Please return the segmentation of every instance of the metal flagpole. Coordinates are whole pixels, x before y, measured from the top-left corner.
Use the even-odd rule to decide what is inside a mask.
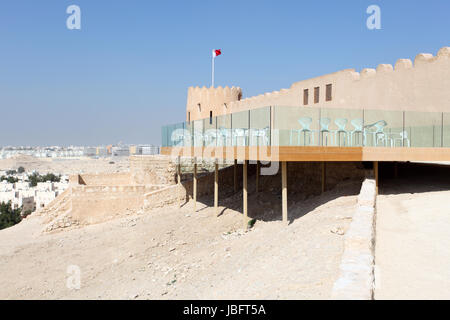
[[[214,87],[214,69],[215,57],[215,53],[213,49],[212,54],[212,87]]]

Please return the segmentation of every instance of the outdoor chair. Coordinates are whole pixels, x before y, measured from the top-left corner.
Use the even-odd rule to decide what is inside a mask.
[[[265,146],[269,145],[268,140],[269,142],[269,127],[265,127],[267,128],[259,129],[252,129],[251,132],[251,144],[254,145],[258,146],[259,144],[259,140],[262,140],[264,146],[265,144]],[[256,144],[255,142],[256,139]]]
[[[398,141],[400,142],[400,146],[405,146],[404,142],[406,141],[406,146],[409,147],[410,147],[410,140],[409,140],[407,131],[403,131],[399,133],[399,137],[392,137],[391,135],[391,147],[396,147],[396,142]]]
[[[353,130],[349,132],[350,141],[350,145],[353,146],[355,145],[356,136],[359,135],[359,139],[358,140],[360,145],[365,145],[365,138],[366,140],[365,132],[363,129],[363,119],[354,119],[350,121],[352,122],[351,123],[354,128]]]
[[[238,128],[234,129],[233,130],[233,134],[234,144],[232,145],[236,146],[238,145],[238,141],[241,141],[243,146],[247,145],[247,137],[248,129]]]
[[[297,144],[300,145],[301,135],[303,132],[303,145],[306,145],[306,134],[308,133],[309,138],[308,141],[308,145],[314,144],[314,137],[312,129],[311,131],[312,118],[308,117],[303,117],[297,120],[302,128],[300,129],[295,129],[291,130],[290,143],[291,146],[293,143],[293,139],[292,135],[293,131],[298,133],[297,140]]]
[[[221,127],[219,130],[219,134],[221,139],[220,138],[221,144],[221,146],[227,146],[231,145],[231,129],[229,129]]]
[[[382,142],[384,146],[387,146],[388,136],[388,134],[384,132],[384,128],[387,126],[387,122],[383,120],[380,120],[370,125],[366,126],[367,130],[367,133],[372,134],[373,140],[373,146],[378,146],[380,141]],[[372,127],[374,130],[371,131]]]
[[[347,124],[348,120],[344,118],[337,118],[339,119],[335,119],[335,123],[338,128],[335,132],[335,141],[338,141],[337,145],[338,144],[340,147],[341,139],[341,134],[345,135],[344,136],[344,146],[346,146],[346,141],[349,138],[347,130],[345,129]]]
[[[323,140],[325,135],[326,141],[325,145],[328,145],[328,138],[330,135],[331,131],[329,130],[329,126],[331,122],[331,119],[329,118],[320,118],[319,122],[320,126],[320,132],[319,132],[321,140],[321,144],[322,146],[324,145],[324,141]]]

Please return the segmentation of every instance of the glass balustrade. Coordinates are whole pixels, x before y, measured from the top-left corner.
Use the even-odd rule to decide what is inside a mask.
[[[204,119],[163,126],[161,130],[161,141],[163,147],[175,147],[240,146],[293,146],[382,147],[450,147],[450,113],[385,110],[375,110],[332,108],[277,106],[268,106]]]

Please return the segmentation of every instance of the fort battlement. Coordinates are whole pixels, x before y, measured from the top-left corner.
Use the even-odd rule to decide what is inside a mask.
[[[380,64],[375,68],[366,68],[358,72],[354,69],[347,69],[318,77],[304,80],[293,83],[290,88],[241,99],[242,93],[241,88],[204,88],[189,88],[188,92],[187,113],[187,120],[194,120],[236,112],[268,106],[300,106],[330,108],[367,109],[442,112],[450,112],[450,56],[450,47],[442,47],[435,56],[428,53],[421,53],[415,56],[414,63],[409,59],[398,59],[394,67],[390,64]]]
[[[192,87],[188,88],[186,121],[193,120],[209,117],[212,110],[214,116],[220,114],[227,114],[228,104],[235,101],[239,101],[242,96],[242,90],[238,87],[223,87],[219,86],[214,88],[200,87]]]

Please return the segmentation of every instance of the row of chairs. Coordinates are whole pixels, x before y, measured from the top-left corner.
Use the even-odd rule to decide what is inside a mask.
[[[172,132],[171,139],[173,146],[180,146],[188,144],[198,146],[228,146],[233,145],[233,146],[260,145],[264,145],[268,146],[270,143],[270,131],[269,126],[261,129],[234,128],[232,129],[223,128],[215,129],[208,129],[204,132],[195,130],[192,135],[186,130],[182,129],[177,129]]]
[[[365,125],[363,119],[352,119],[350,122],[353,127],[352,129],[347,129],[348,119],[342,118],[337,118],[334,122],[337,127],[335,130],[329,128],[331,124],[331,118],[323,118],[319,119],[320,130],[316,130],[310,129],[313,121],[311,117],[303,117],[298,119],[301,129],[292,129],[290,133],[290,145],[294,145],[293,139],[295,134],[297,134],[297,145],[301,145],[301,137],[303,134],[303,145],[314,145],[314,135],[317,131],[319,135],[319,145],[329,145],[329,139],[332,145],[341,146],[341,140],[343,146],[350,145],[348,146],[362,145],[366,146],[368,142],[367,139],[370,134],[372,137],[372,145],[377,146],[381,145],[395,147],[399,141],[401,147],[404,140],[409,147],[410,143],[408,138],[407,131],[402,131],[398,133],[390,133],[384,132],[388,122],[381,120],[374,123]],[[308,142],[305,140],[308,135]]]
[[[398,145],[402,146],[405,141],[409,148],[410,142],[406,131],[402,131],[398,133],[390,133],[384,132],[388,122],[381,120],[374,123],[365,125],[362,119],[352,119],[350,122],[353,127],[352,129],[347,129],[348,120],[344,118],[337,118],[334,122],[338,129],[330,129],[331,122],[331,118],[323,118],[319,119],[319,130],[314,130],[311,128],[313,121],[311,117],[303,117],[297,120],[301,127],[300,129],[290,129],[289,145],[301,145],[301,137],[303,137],[303,145],[315,145],[315,134],[318,134],[319,140],[318,145],[353,146],[359,145],[363,146],[367,145],[369,136],[372,137],[371,145],[376,146],[380,145],[393,147]],[[187,131],[183,129],[178,129],[173,132],[171,138],[174,145],[178,146],[185,145],[188,140],[190,145],[223,146],[270,145],[270,127],[258,129],[250,128],[235,128],[231,129],[222,127],[218,129],[208,129],[204,132],[195,130],[192,135]],[[298,142],[294,143],[295,134]]]

